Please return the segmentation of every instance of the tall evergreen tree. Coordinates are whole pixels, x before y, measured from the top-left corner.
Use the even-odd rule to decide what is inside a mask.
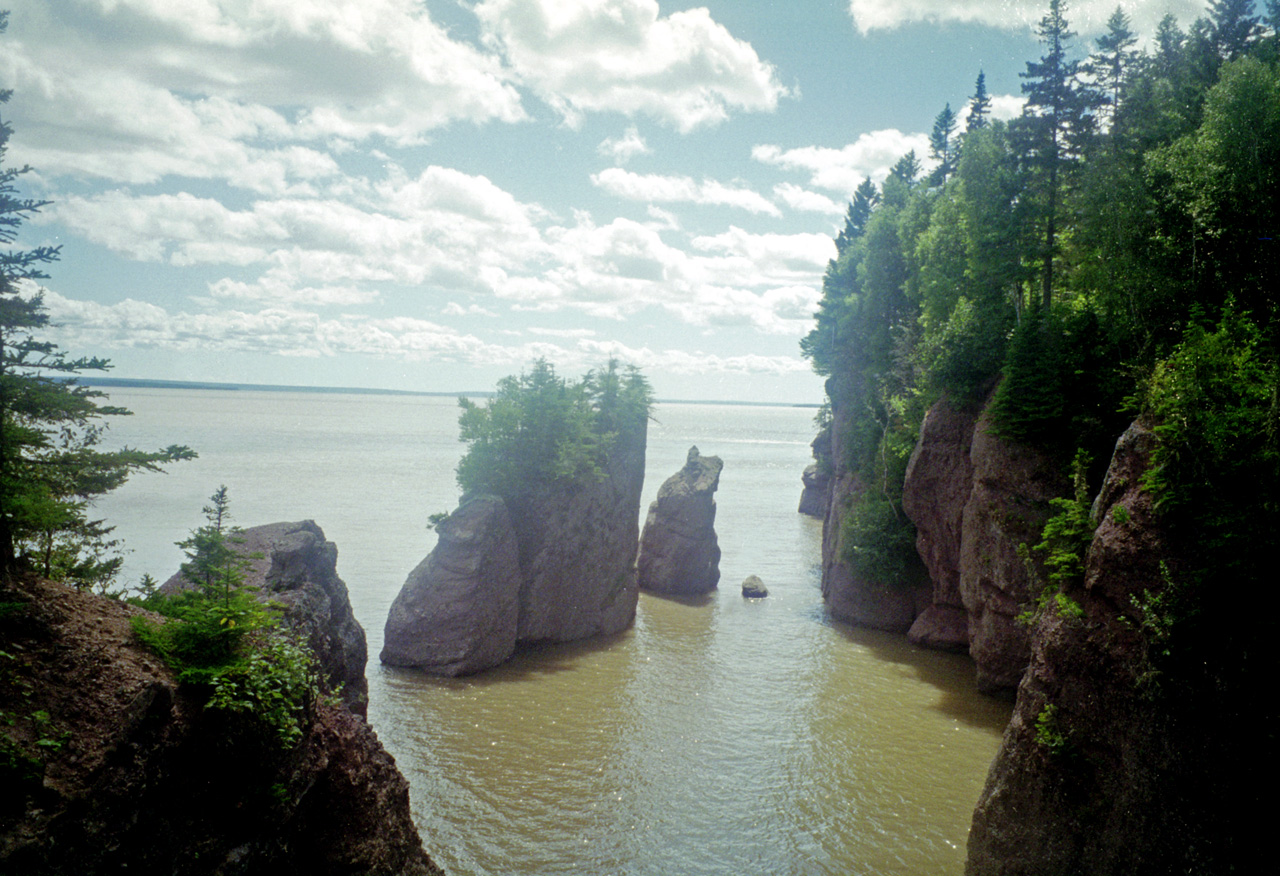
[[[901,157],[890,170],[890,177],[895,178],[909,186],[913,185],[920,175],[922,168],[920,162],[913,149]]]
[[[944,183],[954,174],[959,156],[958,141],[955,136],[957,125],[957,119],[948,102],[935,119],[930,136],[930,145],[929,156],[939,163],[930,176],[930,183],[936,185]]]
[[[1080,82],[1080,62],[1067,56],[1075,34],[1068,26],[1065,0],[1050,0],[1049,10],[1039,23],[1037,34],[1047,50],[1040,60],[1027,63],[1022,90],[1028,100],[1016,131],[1021,135],[1021,152],[1038,177],[1043,227],[1043,243],[1040,255],[1043,304],[1047,307],[1052,299],[1061,189],[1066,166],[1081,156],[1094,129],[1092,111],[1096,105],[1097,96]]]
[[[30,249],[13,249],[23,222],[48,203],[20,197],[16,182],[31,168],[4,166],[11,126],[0,119],[0,244],[8,248],[0,254],[0,582],[13,574],[21,557],[27,557],[41,574],[69,577],[80,585],[101,584],[113,574],[120,560],[103,556],[110,527],[87,516],[92,499],[118,487],[136,470],[156,470],[163,463],[195,456],[188,448],[174,446],[153,453],[127,448],[112,452],[98,449],[105,430],[104,417],[128,414],[128,410],[98,403],[105,395],[74,382],[74,374],[109,368],[108,361],[95,357],[71,358],[40,335],[50,322],[39,291],[30,291],[32,281],[48,278],[42,267],[58,259],[59,247],[40,246]],[[0,33],[7,24],[7,13],[0,13]],[[10,91],[0,92],[0,104],[8,101]]]
[[[1106,33],[1096,40],[1097,50],[1087,63],[1087,70],[1093,82],[1100,92],[1101,111],[1106,113],[1109,122],[1113,121],[1122,99],[1126,77],[1139,55],[1134,49],[1137,43],[1137,35],[1131,30],[1129,16],[1118,6],[1108,20]]]
[[[1243,54],[1260,33],[1260,17],[1252,14],[1254,0],[1211,0],[1208,8],[1211,40],[1219,58],[1223,61],[1231,61]]]
[[[847,211],[845,225],[835,240],[838,253],[843,253],[852,242],[864,234],[867,222],[873,210],[880,200],[880,193],[868,176],[856,189]]]
[[[988,123],[988,117],[990,113],[991,101],[985,85],[985,77],[984,72],[980,71],[976,79],[974,93],[968,105],[967,130],[974,130],[985,127]]]

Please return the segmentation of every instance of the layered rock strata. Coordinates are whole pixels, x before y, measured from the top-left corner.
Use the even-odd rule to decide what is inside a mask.
[[[425,853],[410,816],[408,785],[368,724],[341,706],[318,704],[302,742],[288,752],[262,742],[261,735],[245,731],[236,714],[207,711],[161,662],[137,643],[128,619],[142,610],[44,582],[22,581],[2,596],[11,607],[0,620],[0,634],[10,655],[0,687],[0,710],[22,719],[0,730],[6,750],[20,755],[22,766],[4,777],[0,817],[0,873],[87,875],[126,873],[147,876],[237,874],[244,876],[355,876],[423,876],[440,873]]]
[[[685,465],[663,483],[649,508],[641,539],[638,563],[640,588],[657,594],[676,596],[698,596],[717,588],[720,574],[718,566],[721,554],[714,526],[716,511],[714,497],[724,463],[718,456],[703,457],[695,445],[688,453]]]
[[[313,521],[272,523],[243,530],[233,546],[244,562],[244,585],[254,590],[259,599],[283,606],[282,623],[300,633],[315,654],[330,690],[339,691],[344,702],[354,713],[364,716],[367,710],[367,646],[364,631],[354,617],[346,585],[336,573],[337,547]],[[162,592],[172,592],[192,585],[178,572],[162,585]]]

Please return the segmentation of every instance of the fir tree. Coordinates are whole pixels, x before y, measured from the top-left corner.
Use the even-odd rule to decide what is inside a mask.
[[[1096,40],[1097,50],[1087,63],[1087,71],[1101,94],[1100,109],[1107,114],[1109,120],[1113,120],[1121,102],[1126,76],[1140,54],[1133,49],[1137,42],[1137,37],[1130,27],[1130,19],[1121,7],[1117,7],[1107,22],[1107,32]]]
[[[948,102],[935,119],[930,136],[930,146],[929,157],[939,162],[929,178],[931,184],[937,185],[943,183],[954,174],[959,156],[958,141],[955,137],[957,126],[956,115]]]
[[[967,130],[975,130],[985,127],[988,123],[988,117],[990,113],[991,101],[986,88],[984,71],[980,71],[977,77],[974,94],[970,100],[967,121]]]
[[[1254,0],[1210,0],[1209,9],[1210,37],[1219,58],[1223,61],[1231,61],[1243,54],[1260,33],[1260,17],[1251,14]]]
[[[851,243],[865,233],[866,225],[873,210],[880,200],[880,194],[875,185],[868,176],[856,189],[846,213],[845,226],[836,238],[837,253],[843,253]]]

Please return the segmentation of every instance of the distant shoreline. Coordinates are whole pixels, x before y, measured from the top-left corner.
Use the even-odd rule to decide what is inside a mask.
[[[133,378],[93,377],[81,375],[75,379],[84,386],[107,388],[137,388],[269,392],[285,392],[327,394],[350,394],[396,396],[490,398],[495,394],[491,391],[462,391],[458,392],[401,390],[358,387],[305,386],[285,385]],[[656,399],[658,404],[689,404],[802,408],[819,409],[819,403],[762,402],[697,399]]]

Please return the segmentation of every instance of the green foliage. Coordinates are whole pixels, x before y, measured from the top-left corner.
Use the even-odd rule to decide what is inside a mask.
[[[178,681],[204,693],[207,710],[247,716],[282,748],[290,748],[300,742],[321,694],[314,655],[279,625],[278,618],[242,583],[245,558],[235,551],[235,530],[230,529],[227,493],[224,485],[211,496],[210,504],[203,509],[207,522],[179,544],[189,558],[181,570],[193,587],[172,595],[153,593],[139,603],[165,616],[161,622],[139,615],[130,619],[137,638],[175,670]]]
[[[176,446],[152,452],[129,448],[106,452],[99,447],[106,429],[103,418],[128,414],[126,409],[100,404],[105,395],[74,382],[74,374],[105,370],[110,364],[101,358],[72,358],[41,336],[50,321],[35,281],[47,278],[42,268],[59,257],[59,247],[38,246],[32,249],[10,249],[0,254],[0,580],[9,577],[22,559],[44,576],[62,578],[81,587],[105,589],[120,566],[108,525],[88,517],[91,500],[120,486],[134,471],[159,470],[163,464],[196,456],[189,448]],[[0,120],[0,246],[16,244],[21,225],[48,203],[19,197],[17,183],[31,168],[3,166],[12,129]],[[0,103],[7,101],[10,92],[0,92]]]
[[[916,581],[920,561],[915,549],[916,529],[902,511],[899,503],[873,491],[867,491],[856,500],[843,519],[841,531],[843,558],[858,578],[886,586],[906,586]]]
[[[457,468],[457,481],[464,494],[493,493],[510,500],[525,495],[539,486],[590,477],[603,477],[602,466],[620,435],[634,435],[651,414],[652,394],[648,383],[635,367],[624,369],[612,359],[603,370],[590,372],[579,382],[570,382],[558,376],[548,361],[536,360],[529,372],[499,380],[497,393],[483,406],[461,398],[460,439],[469,446]]]
[[[1045,556],[1044,564],[1048,571],[1049,582],[1057,588],[1078,584],[1083,580],[1084,562],[1094,531],[1091,515],[1091,504],[1087,476],[1090,459],[1084,451],[1078,451],[1073,464],[1073,495],[1069,498],[1054,498],[1050,504],[1059,511],[1047,521],[1042,532],[1042,540],[1035,548]]]
[[[1045,749],[1050,756],[1058,757],[1070,752],[1070,741],[1068,735],[1061,726],[1057,706],[1047,702],[1038,713],[1035,724],[1035,741]]]

